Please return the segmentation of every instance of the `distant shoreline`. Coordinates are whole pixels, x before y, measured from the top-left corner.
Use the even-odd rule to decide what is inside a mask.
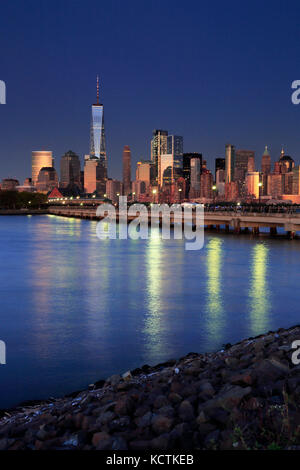
[[[49,214],[49,210],[47,209],[0,209],[0,216],[11,215],[36,215]]]

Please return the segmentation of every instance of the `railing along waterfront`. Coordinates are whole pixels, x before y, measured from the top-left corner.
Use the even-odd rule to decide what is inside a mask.
[[[204,225],[211,229],[219,230],[224,227],[225,231],[229,231],[230,227],[237,233],[251,229],[254,234],[258,234],[260,228],[269,228],[272,235],[276,234],[278,228],[283,228],[289,237],[293,238],[296,232],[300,230],[300,213],[279,213],[267,212],[269,213],[227,210],[223,211],[204,211]],[[99,220],[102,218],[96,215],[97,207],[79,207],[57,206],[49,206],[49,213],[55,215],[74,217],[93,220]],[[182,222],[186,220],[194,225],[197,216],[193,210],[191,218],[183,215]],[[138,216],[139,215],[127,217],[128,222]],[[174,218],[171,212],[170,222],[174,224]],[[151,212],[149,208],[148,213],[148,219],[150,223]],[[116,215],[117,221],[119,215],[117,210]],[[159,216],[160,223],[163,218]]]

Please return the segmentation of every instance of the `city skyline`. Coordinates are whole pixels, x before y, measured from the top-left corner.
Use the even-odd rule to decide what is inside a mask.
[[[160,6],[160,18],[155,16],[155,3],[142,6],[133,1],[129,7],[117,1],[99,4],[89,0],[85,7],[65,1],[63,7],[57,2],[40,5],[30,1],[25,10],[22,2],[16,1],[13,5],[3,4],[0,24],[4,37],[1,77],[7,85],[7,103],[0,106],[0,126],[3,136],[0,143],[1,164],[0,177],[11,176],[23,180],[28,176],[28,161],[33,150],[50,149],[57,160],[70,148],[82,158],[88,151],[88,142],[90,113],[89,104],[95,101],[94,78],[98,73],[103,84],[103,102],[106,108],[105,117],[110,175],[121,179],[122,170],[121,163],[123,145],[130,145],[133,167],[140,158],[148,159],[152,129],[167,128],[173,134],[184,136],[185,152],[201,152],[211,168],[215,158],[223,156],[224,143],[233,141],[238,148],[252,148],[258,157],[267,144],[273,160],[277,159],[282,146],[299,163],[298,131],[300,115],[300,107],[291,103],[291,84],[298,76],[296,60],[299,50],[297,19],[298,4],[288,8],[278,2],[272,3],[272,14],[267,5],[241,6],[233,2],[233,10],[219,2],[217,16],[213,6],[204,6],[192,1],[187,11],[177,2],[166,2]],[[121,35],[121,26],[124,22],[135,26],[130,35]],[[107,19],[100,28],[94,28],[99,13]],[[149,35],[154,15],[156,18],[156,36]],[[21,44],[13,37],[16,29],[25,38]],[[76,33],[68,35],[68,23]],[[158,60],[157,67],[153,67],[154,59]],[[30,33],[34,26],[35,36]]]
[[[97,102],[92,105],[92,118],[90,128],[89,146],[90,154],[79,155],[80,164],[83,170],[86,158],[88,155],[92,158],[96,158],[104,164],[107,169],[108,163],[106,148],[106,141],[104,127],[104,105],[99,102],[99,77],[98,74],[96,78],[97,82]],[[53,156],[53,165],[57,172],[61,178],[60,164],[61,158],[67,153],[66,149],[62,155],[55,155],[51,149],[42,148],[39,150],[32,150],[30,154],[49,153]],[[203,158],[208,162],[208,166],[212,171],[215,165],[215,161],[226,157],[227,148],[233,146],[227,142],[223,147],[223,153],[220,151],[217,156],[211,158],[207,157],[202,153]],[[131,178],[135,173],[135,169],[138,162],[142,160],[149,161],[153,159],[152,150],[153,135],[149,144],[148,154],[144,157],[140,157],[134,156],[133,160],[134,166],[131,166]],[[163,131],[154,129],[153,136],[157,132],[162,132],[166,134],[166,148],[162,153],[167,154],[170,146],[169,139],[183,139],[173,134],[169,130]],[[109,178],[122,180],[123,168],[123,155],[124,147],[131,147],[128,145],[124,145],[119,159],[118,177],[116,174],[108,174]],[[255,160],[254,164],[258,172],[261,170],[261,158],[265,153],[257,154],[253,149],[252,152]],[[277,155],[272,156],[270,149],[272,145],[264,145],[264,152],[267,148],[271,159],[271,166],[278,160]],[[12,178],[21,181],[23,180],[16,175],[2,175],[2,178]],[[201,153],[201,149],[194,149],[187,152],[185,148],[182,153]],[[284,151],[285,146],[281,145],[279,154],[279,158],[282,153],[290,154]],[[28,178],[31,172],[29,171],[23,179]],[[293,158],[297,164],[297,157],[293,156]],[[254,148],[254,146],[249,145],[248,147]],[[234,145],[233,148],[239,147]],[[183,142],[181,146],[183,150]],[[1,175],[1,167],[0,169],[0,177]]]

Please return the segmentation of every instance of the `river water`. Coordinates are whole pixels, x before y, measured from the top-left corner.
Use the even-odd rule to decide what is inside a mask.
[[[147,363],[151,365],[195,351],[202,352],[219,350],[225,342],[233,342],[271,330],[300,323],[299,306],[300,302],[299,279],[300,240],[271,239],[266,237],[254,238],[245,235],[217,234],[206,232],[203,250],[186,251],[182,240],[162,240],[158,230],[153,230],[148,240],[99,240],[96,236],[96,222],[46,215],[41,216],[1,216],[0,221],[0,278],[1,307],[0,339],[6,342],[7,364],[0,366],[0,407],[12,406],[24,400],[45,398],[66,394],[115,373],[120,373]]]

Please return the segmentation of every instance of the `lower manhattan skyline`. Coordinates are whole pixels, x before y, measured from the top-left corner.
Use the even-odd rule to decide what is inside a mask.
[[[153,20],[158,4],[153,1],[141,8],[137,2],[88,2],[84,8],[77,2],[29,2],[27,11],[18,8],[18,0],[12,4],[4,4],[0,21],[3,51],[1,77],[7,85],[7,104],[0,107],[0,124],[2,138],[0,144],[1,164],[0,177],[14,177],[22,181],[28,176],[32,150],[52,150],[57,170],[61,156],[70,148],[78,154],[82,164],[84,155],[89,153],[90,106],[95,100],[95,78],[99,73],[101,98],[105,106],[106,143],[108,160],[108,175],[121,180],[123,146],[129,144],[132,155],[132,169],[140,159],[149,160],[152,129],[168,129],[169,133],[184,136],[184,152],[201,152],[209,168],[213,168],[215,158],[224,157],[224,145],[232,141],[238,148],[250,148],[258,159],[267,144],[273,161],[278,159],[282,145],[298,164],[299,160],[298,128],[300,116],[300,106],[293,105],[291,99],[291,83],[298,78],[297,61],[299,46],[296,15],[298,5],[287,8],[279,2],[274,2],[271,10],[262,4],[257,10],[256,2],[243,8],[236,2],[229,2],[230,9],[219,3],[217,16],[213,7],[201,5],[191,1],[188,9],[182,8],[178,2],[166,2],[160,6],[160,15]],[[99,28],[94,28],[98,13],[107,19]],[[16,28],[23,37],[21,44],[13,37]],[[123,24],[131,25],[126,34],[121,34]],[[68,35],[68,25],[73,25],[73,35]],[[156,36],[149,35],[152,27],[156,28]]]

